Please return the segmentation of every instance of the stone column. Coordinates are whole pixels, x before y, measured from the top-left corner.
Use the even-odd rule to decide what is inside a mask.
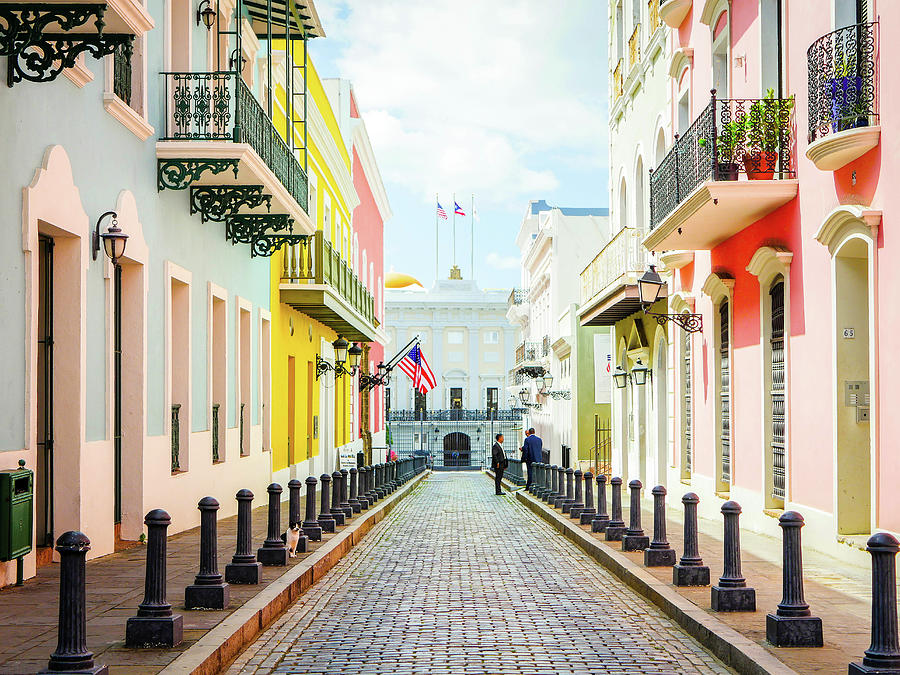
[[[783,597],[774,614],[768,614],[766,620],[766,635],[769,642],[778,647],[823,647],[822,622],[820,618],[811,616],[809,605],[805,602],[803,589],[801,532],[804,522],[802,515],[794,511],[787,511],[780,516],[779,521],[783,536]]]
[[[292,479],[288,482],[289,496],[289,511],[288,526],[289,528],[296,524],[300,524],[302,518],[301,505],[301,497],[302,483],[296,479]]]
[[[358,471],[356,467],[352,467],[349,471],[350,487],[350,493],[348,502],[354,513],[360,513],[362,509],[362,505],[359,499],[358,492]]]
[[[729,501],[723,504],[721,509],[724,519],[724,571],[717,584],[711,588],[711,606],[714,611],[755,611],[756,607],[755,589],[746,586],[746,582],[741,572],[741,561],[739,519],[741,508],[737,502]]]
[[[280,497],[283,491],[281,486],[275,482],[268,486],[267,491],[269,496],[267,537],[262,547],[257,550],[257,558],[263,566],[283,566],[287,564],[289,553],[281,537],[280,516]]]
[[[709,567],[704,565],[699,552],[697,506],[700,498],[694,493],[688,492],[681,498],[684,506],[684,524],[683,529],[684,549],[680,562],[673,567],[673,584],[677,586],[704,586],[710,584],[710,574]]]
[[[345,511],[340,507],[341,489],[341,483],[342,483],[340,471],[335,470],[332,474],[331,513],[337,526],[343,526],[345,523]]]
[[[666,509],[665,500],[667,492],[665,486],[659,485],[651,489],[654,500],[654,524],[653,539],[648,548],[644,550],[644,566],[674,566],[676,559],[676,554],[667,541],[666,522]]]
[[[317,519],[320,526],[324,532],[331,533],[335,532],[336,520],[331,512],[330,499],[330,494],[331,476],[327,473],[323,473],[319,479],[321,486],[321,499],[320,512]]]
[[[185,587],[185,609],[223,609],[228,606],[230,598],[229,585],[224,580],[218,569],[217,552],[217,512],[219,508],[219,502],[209,495],[200,500],[198,507],[201,513],[200,538],[200,568],[193,585]]]
[[[95,665],[92,652],[87,649],[86,632],[86,554],[90,549],[90,542],[87,536],[77,531],[67,531],[56,540],[56,550],[60,556],[60,579],[58,637],[56,650],[51,654],[47,669],[41,673],[84,673],[94,675],[108,675],[108,668],[104,665]]]
[[[316,518],[316,486],[318,482],[314,476],[309,476],[305,481],[307,489],[305,515],[302,527],[304,534],[312,541],[321,541],[322,537],[322,528]]]
[[[605,474],[601,472],[596,476],[598,505],[597,514],[590,520],[592,532],[605,532],[610,518],[607,512],[606,488],[607,478]]]
[[[642,487],[641,481],[635,479],[629,482],[630,496],[630,507],[629,512],[630,520],[628,529],[625,531],[622,542],[622,551],[634,551],[646,549],[649,545],[649,538],[644,533],[642,526],[640,494]]]
[[[349,471],[346,469],[341,469],[339,473],[341,477],[340,482],[340,508],[344,513],[345,519],[349,520],[353,515],[353,509],[349,502]]]
[[[579,519],[579,523],[583,525],[590,524],[596,513],[594,506],[593,487],[593,475],[589,470],[583,474],[584,484],[584,508],[580,510]]]
[[[898,641],[898,625],[896,579],[896,558],[900,545],[895,537],[887,533],[878,533],[868,538],[867,547],[872,559],[872,586],[871,643],[865,654],[861,664],[854,663],[849,665],[849,673],[873,673],[893,675],[900,673],[900,641]]]
[[[183,641],[183,620],[181,615],[173,614],[171,605],[166,601],[166,569],[167,529],[171,522],[169,514],[161,509],[154,509],[147,514],[144,521],[148,531],[144,597],[137,611],[137,615],[127,620],[125,647],[174,647]]]
[[[572,519],[580,519],[580,515],[585,507],[583,495],[583,473],[580,469],[576,469],[573,474],[575,491],[574,496],[574,502],[569,508],[569,514]]]
[[[619,477],[614,477],[610,480],[611,490],[611,518],[607,523],[605,530],[605,541],[621,541],[627,528],[622,517],[621,494],[622,479]]]

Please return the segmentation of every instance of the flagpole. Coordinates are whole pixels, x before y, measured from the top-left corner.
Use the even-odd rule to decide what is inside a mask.
[[[455,193],[453,193],[453,222],[452,229],[453,243],[452,250],[453,266],[456,267],[456,228],[455,224],[456,216],[456,206]]]
[[[471,272],[471,278],[474,282],[475,278],[474,255],[474,193],[471,194],[471,209],[470,213],[471,223],[470,254]]]
[[[437,284],[439,272],[439,237],[438,214],[439,195],[436,192],[435,205],[435,277],[435,285]]]

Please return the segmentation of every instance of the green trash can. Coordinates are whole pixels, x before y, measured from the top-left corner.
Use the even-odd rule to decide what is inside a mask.
[[[18,469],[0,470],[0,561],[17,560],[17,585],[23,584],[22,558],[32,551],[33,525],[34,475],[32,470],[25,468],[25,460],[20,460]]]

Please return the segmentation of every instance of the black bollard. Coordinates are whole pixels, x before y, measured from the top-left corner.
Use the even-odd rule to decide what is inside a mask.
[[[350,485],[350,493],[348,502],[354,513],[360,513],[363,508],[358,496],[358,470],[356,467],[352,467],[349,471]]]
[[[537,466],[537,472],[535,476],[535,481],[532,486],[533,493],[536,498],[541,499],[545,491],[545,487],[546,465],[543,463],[538,463],[532,466]]]
[[[330,494],[331,476],[327,473],[323,473],[319,479],[321,486],[321,502],[320,511],[318,517],[318,522],[323,531],[329,533],[335,533],[336,522],[334,517],[331,512],[330,501]]]
[[[892,675],[900,674],[900,642],[898,636],[897,596],[896,587],[896,556],[900,548],[900,544],[895,537],[883,532],[871,536],[866,545],[872,559],[872,592],[871,637],[870,647],[865,651],[862,663],[851,663],[848,669],[849,675],[856,673],[873,673]]]
[[[137,615],[127,620],[125,647],[174,647],[183,641],[183,620],[181,615],[173,614],[171,605],[166,601],[166,554],[167,544],[166,533],[171,521],[169,514],[161,509],[154,509],[145,516],[145,524],[148,530],[144,597],[137,611]]]
[[[591,520],[591,531],[596,533],[605,532],[610,519],[607,511],[606,488],[607,478],[605,474],[601,472],[596,478],[597,484],[597,502],[598,504],[597,513]]]
[[[368,465],[368,488],[366,493],[370,503],[370,507],[379,498],[375,488],[377,477],[376,465]]]
[[[343,526],[345,523],[345,512],[340,506],[341,482],[341,476],[340,472],[336,470],[331,475],[332,482],[331,503],[331,508],[330,512],[334,519],[337,526]]]
[[[257,558],[263,566],[283,566],[287,565],[289,553],[285,543],[281,538],[280,517],[280,497],[283,491],[281,486],[275,482],[268,486],[267,491],[269,496],[267,537],[262,547],[257,550]]]
[[[579,521],[581,525],[586,525],[591,523],[596,514],[596,509],[594,508],[593,485],[593,475],[590,471],[584,472],[584,507],[581,511],[579,517]]]
[[[299,525],[302,519],[301,502],[301,493],[303,484],[298,479],[292,479],[288,482],[289,496],[289,509],[288,526],[290,529],[295,523]]]
[[[77,531],[67,531],[56,540],[56,550],[60,556],[60,580],[58,638],[56,650],[51,654],[47,669],[41,673],[84,673],[94,675],[108,675],[108,668],[104,665],[95,665],[92,652],[87,650],[86,633],[86,555],[90,548],[90,542],[87,536]]]
[[[665,499],[668,492],[664,486],[658,485],[651,490],[654,500],[654,524],[653,539],[648,548],[644,549],[644,566],[673,566],[676,561],[676,554],[667,541],[666,520],[666,510]]]
[[[359,468],[358,478],[359,484],[358,494],[357,498],[363,510],[367,510],[371,504],[369,496],[367,495],[368,487],[368,467],[365,465]]]
[[[755,611],[756,607],[755,589],[746,586],[746,582],[741,572],[741,561],[739,519],[741,508],[737,502],[729,501],[723,504],[721,509],[724,519],[724,571],[717,584],[711,588],[711,608],[715,611]]]
[[[305,517],[302,526],[304,534],[312,541],[321,541],[323,530],[316,518],[316,491],[317,479],[310,475],[305,481],[307,489],[306,500]]]
[[[574,478],[574,502],[569,508],[568,512],[571,518],[579,520],[581,512],[585,509],[583,494],[583,473],[580,469],[576,469],[573,474]]]
[[[678,586],[704,586],[710,584],[710,574],[709,567],[703,564],[703,560],[699,554],[698,529],[697,506],[700,498],[694,493],[687,493],[681,498],[684,506],[684,546],[683,555],[673,569],[673,585]]]
[[[641,512],[640,495],[642,487],[641,481],[635,479],[629,482],[630,496],[630,506],[629,513],[630,519],[628,528],[625,532],[622,541],[622,551],[636,551],[646,549],[649,545],[649,537],[644,534],[641,522]]]
[[[543,497],[543,501],[552,504],[552,499],[558,496],[558,468],[556,465],[552,465],[549,469],[549,474],[548,478],[549,484],[549,489]]]
[[[808,604],[804,601],[801,544],[801,529],[805,523],[802,515],[794,511],[787,511],[780,516],[779,524],[782,529],[783,543],[783,596],[774,614],[770,613],[766,618],[766,636],[768,641],[778,647],[823,647],[823,632],[821,619],[812,616]]]
[[[610,480],[611,492],[611,509],[612,511],[611,518],[604,529],[606,541],[621,541],[626,529],[624,521],[622,517],[621,492],[622,479],[619,477],[614,477]]]
[[[353,515],[353,509],[349,502],[349,471],[346,469],[340,469],[340,507],[345,515],[345,519],[349,520]]]
[[[238,502],[238,513],[236,551],[232,558],[232,562],[225,567],[225,581],[234,584],[259,584],[261,577],[261,566],[252,550],[252,508],[251,504],[254,496],[250,490],[242,489],[235,494]]]
[[[568,513],[571,507],[575,504],[574,491],[574,472],[572,468],[568,467],[565,472],[566,476],[566,492],[565,499],[562,500],[559,505],[563,513]]]
[[[230,597],[229,585],[224,580],[218,569],[217,548],[217,512],[219,508],[219,501],[208,495],[199,501],[198,508],[201,513],[200,538],[200,568],[193,585],[185,587],[185,609],[223,609],[228,606]]]
[[[558,490],[550,499],[549,503],[555,508],[565,500],[565,467],[558,466],[556,470],[557,478],[557,484]]]

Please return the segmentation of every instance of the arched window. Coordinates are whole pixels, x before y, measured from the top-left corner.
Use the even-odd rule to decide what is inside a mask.
[[[627,188],[625,179],[623,178],[620,185],[619,196],[619,228],[626,227],[628,223],[627,208]]]
[[[642,231],[646,229],[645,224],[645,215],[644,196],[645,192],[644,187],[644,170],[642,157],[638,155],[635,171],[635,227]]]
[[[718,98],[729,98],[730,42],[730,25],[728,10],[721,12],[713,24],[712,45],[712,64],[713,86],[716,90]]]
[[[657,135],[655,154],[655,166],[659,166],[665,157],[666,153],[666,148],[665,133],[663,128],[660,128]]]

